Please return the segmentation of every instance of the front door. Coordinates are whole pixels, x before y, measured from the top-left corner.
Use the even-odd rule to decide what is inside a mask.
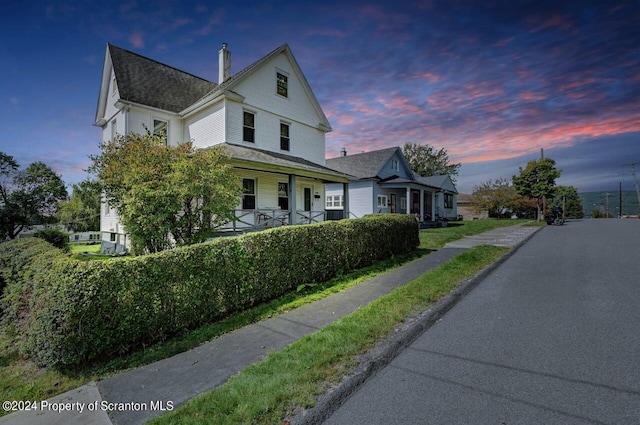
[[[312,203],[312,191],[310,187],[305,187],[303,188],[304,206],[304,211],[311,211]]]
[[[392,213],[396,213],[396,195],[397,194],[393,193],[391,194],[390,195],[390,212]]]

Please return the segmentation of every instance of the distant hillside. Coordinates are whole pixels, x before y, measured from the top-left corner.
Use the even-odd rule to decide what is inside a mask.
[[[590,192],[578,193],[582,199],[583,210],[586,216],[590,216],[593,210],[597,209],[603,213],[607,208],[607,198],[608,200],[608,210],[614,217],[618,217],[620,204],[618,191],[610,191],[606,192]],[[638,203],[637,195],[635,191],[622,191],[622,209],[623,215],[636,215],[640,214],[640,207]]]

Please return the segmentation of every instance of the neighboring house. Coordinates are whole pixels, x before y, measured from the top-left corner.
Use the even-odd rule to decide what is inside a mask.
[[[474,201],[472,195],[468,194],[459,194],[457,204],[458,210],[458,214],[462,216],[463,218],[468,220],[473,219],[484,219],[488,218],[488,213],[486,209],[482,210],[478,209],[477,205]]]
[[[348,176],[325,167],[325,133],[331,131],[330,125],[288,45],[284,44],[232,76],[230,51],[225,43],[218,54],[219,82],[214,83],[107,43],[95,122],[103,131],[102,142],[107,142],[118,134],[143,133],[147,130],[164,137],[168,146],[191,140],[195,148],[205,148],[217,145],[225,145],[235,171],[241,179],[244,193],[238,203],[236,213],[237,219],[226,227],[236,231],[280,225],[323,221],[325,217],[324,183],[332,183],[340,186],[348,184]],[[126,233],[113,209],[103,202],[101,215],[102,250],[121,251],[129,246]]]
[[[399,147],[395,147],[370,152],[348,155],[344,148],[340,157],[327,159],[326,166],[354,177],[347,187],[348,203],[345,207],[343,186],[330,183],[326,185],[327,210],[333,210],[335,218],[342,218],[347,210],[350,217],[361,217],[366,214],[383,213],[417,214],[420,220],[426,222],[447,218],[457,218],[457,190],[449,176],[440,176],[422,177],[412,171]]]

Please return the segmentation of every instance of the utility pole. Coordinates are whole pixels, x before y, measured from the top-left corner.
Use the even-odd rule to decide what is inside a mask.
[[[619,213],[618,217],[621,218],[622,218],[622,182],[619,182]]]
[[[639,205],[640,207],[640,190],[638,182],[638,178],[636,172],[635,166],[639,164],[640,164],[640,163],[633,163],[629,164],[625,164],[625,166],[631,166],[632,168],[632,172],[634,179],[635,186]]]
[[[542,218],[544,221],[546,214],[546,196],[543,196],[542,201]],[[545,149],[541,148],[541,160],[545,159],[544,158],[544,150]]]

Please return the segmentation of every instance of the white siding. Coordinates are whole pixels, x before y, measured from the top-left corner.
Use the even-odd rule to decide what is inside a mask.
[[[349,182],[349,208],[351,213],[360,218],[367,214],[370,214],[374,212],[373,208],[374,206],[373,202],[375,202],[373,195],[373,182],[370,181]]]
[[[104,118],[109,121],[111,121],[113,116],[119,111],[115,106],[115,104],[119,99],[119,93],[117,89],[117,83],[116,85],[116,89],[114,94],[114,78],[115,74],[112,72],[109,79],[108,90],[106,94],[106,105],[104,114]]]
[[[307,95],[299,78],[293,71],[291,66],[285,55],[281,54],[268,63],[263,65],[237,86],[233,90],[245,98],[243,104],[228,101],[227,141],[231,143],[242,143],[242,112],[244,108],[256,114],[256,139],[254,147],[277,152],[280,152],[280,122],[290,123],[291,149],[283,152],[291,155],[301,157],[318,164],[325,165],[325,137],[324,132],[317,129],[320,120]],[[288,83],[288,98],[276,94],[276,72],[283,72],[289,76]]]
[[[225,101],[220,101],[208,107],[204,110],[188,118],[185,122],[183,140],[186,141],[192,140],[195,148],[203,148],[223,143],[226,141],[225,126]]]

